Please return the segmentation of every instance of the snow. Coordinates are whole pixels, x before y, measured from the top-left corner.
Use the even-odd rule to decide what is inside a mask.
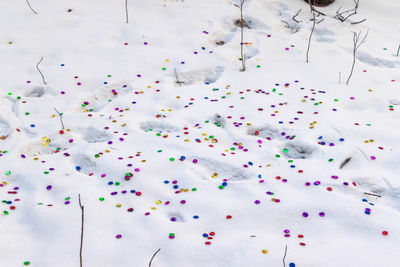
[[[0,50],[0,151],[0,233],[1,267],[28,266],[79,266],[81,219],[79,196],[84,207],[83,266],[147,266],[154,253],[159,249],[152,262],[152,267],[173,266],[282,266],[286,246],[285,266],[372,266],[398,267],[400,263],[397,254],[400,242],[400,179],[399,118],[400,90],[400,57],[396,56],[400,26],[398,13],[400,2],[393,0],[381,2],[361,0],[358,13],[343,23],[333,18],[338,8],[351,9],[355,3],[350,0],[337,0],[329,6],[317,9],[328,15],[319,17],[311,40],[310,62],[306,64],[306,51],[312,23],[309,6],[302,0],[245,0],[242,16],[249,27],[244,29],[246,71],[240,71],[240,29],[233,23],[240,18],[239,0],[164,0],[128,1],[129,23],[125,21],[125,0],[60,1],[29,0],[37,15],[32,12],[25,1],[0,1]],[[368,37],[357,53],[354,74],[346,86],[352,62],[352,32],[368,31]],[[301,8],[297,21],[291,19]],[[339,168],[347,158],[352,159]],[[350,23],[368,19],[358,24]]]

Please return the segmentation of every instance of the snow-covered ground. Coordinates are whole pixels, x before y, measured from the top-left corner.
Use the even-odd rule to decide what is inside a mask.
[[[328,16],[319,16],[312,36],[308,64],[306,51],[312,25],[310,7],[302,0],[246,0],[243,7],[245,52],[247,69],[240,72],[240,28],[234,24],[240,17],[239,0],[128,0],[128,24],[126,20],[125,0],[74,0],[64,1],[30,0],[31,10],[26,1],[0,1],[0,198],[0,266],[70,267],[79,265],[82,212],[78,200],[78,194],[84,207],[83,266],[98,267],[148,266],[153,254],[159,249],[152,262],[152,267],[173,266],[283,266],[290,267],[333,266],[398,267],[400,243],[400,118],[400,57],[396,55],[400,40],[400,2],[396,0],[379,1],[361,0],[358,12],[343,23],[333,18],[340,5],[344,11],[354,6],[353,0],[337,0],[328,7],[317,9]],[[353,76],[346,86],[352,63],[353,32],[370,32],[358,51]],[[296,23],[292,18],[301,9]]]

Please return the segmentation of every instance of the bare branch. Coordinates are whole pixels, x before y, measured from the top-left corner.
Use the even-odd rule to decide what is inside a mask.
[[[126,15],[125,13],[126,17],[126,23],[128,23],[128,0],[125,0],[125,11]]]
[[[26,0],[27,3],[29,7],[34,14],[38,14],[31,6],[29,2],[29,0]]]
[[[43,58],[43,56],[38,63],[37,62],[36,67],[40,74],[42,78],[42,80],[45,85],[47,84],[43,75],[41,71],[38,66],[40,66],[38,65],[42,62]]]
[[[151,267],[152,262],[157,253],[162,249],[159,248],[153,255],[149,263],[149,267]]]
[[[245,71],[246,69],[245,55],[244,54],[243,47],[244,43],[243,38],[243,25],[244,27],[243,18],[243,5],[245,0],[241,0],[240,8],[241,24],[241,52],[242,70],[240,71]]]
[[[182,84],[180,84],[184,82],[180,81],[179,81],[177,72],[175,68],[174,69],[174,70],[176,78],[176,83],[178,83],[182,88]]]
[[[351,22],[352,25],[359,24],[367,20],[368,19],[363,19],[363,20],[356,22]]]
[[[64,126],[62,118],[63,114],[63,113],[58,112],[56,108],[54,106],[54,109],[58,115],[59,116],[62,128],[64,131]]]
[[[82,251],[83,243],[84,227],[84,207],[81,203],[80,194],[78,195],[79,199],[79,205],[81,209],[81,229],[80,246],[80,267],[82,267]]]
[[[354,0],[354,3],[355,5],[353,9],[351,9],[341,12],[339,12],[341,8],[340,6],[336,12],[336,16],[335,14],[334,19],[336,19],[342,22],[346,21],[346,20],[352,16],[357,14],[359,5],[359,0]],[[367,19],[365,19],[358,22],[353,22],[350,24],[358,24],[363,22]],[[346,14],[348,15],[345,15]]]
[[[368,29],[366,33],[360,42],[361,32],[361,30],[359,33],[353,32],[353,60],[352,64],[351,71],[347,80],[346,84],[348,84],[353,73],[355,64],[356,54],[356,53],[358,49],[365,41],[368,35],[369,31]]]
[[[396,56],[399,56],[400,48],[400,44],[399,44]]]
[[[309,52],[310,48],[311,40],[315,27],[316,21],[315,17],[315,13],[316,12],[312,11],[313,17],[313,24],[310,34],[308,42],[308,45],[306,55],[306,61],[308,64],[309,60]]]
[[[339,169],[341,169],[349,162],[351,162],[349,161],[353,158],[351,157],[346,158],[341,164],[340,163]]]
[[[372,193],[364,192],[364,194],[378,197],[381,197],[381,195],[374,194]]]
[[[286,260],[287,250],[287,244],[285,247],[285,250],[283,258],[283,266],[286,267],[285,258]]]
[[[301,21],[296,20],[296,18],[302,10],[301,8],[292,18],[292,21],[293,19],[296,23],[300,23]]]

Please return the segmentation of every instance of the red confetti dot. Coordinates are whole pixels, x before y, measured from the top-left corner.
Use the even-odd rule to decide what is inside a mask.
[[[62,130],[59,131],[60,134],[64,134],[64,131]]]
[[[298,244],[302,245],[300,246],[306,246],[306,244],[302,242]]]
[[[303,238],[304,236],[301,234],[298,235],[299,238]]]
[[[227,219],[231,219],[233,217],[231,215],[227,215],[226,218]]]
[[[12,210],[15,210],[16,207],[14,206],[10,206],[11,211]]]
[[[382,234],[386,236],[388,235],[388,232],[387,231],[383,231]]]
[[[332,191],[332,188],[331,187],[327,187],[328,192],[329,191]]]
[[[215,232],[210,232],[209,235],[214,236],[215,234]]]
[[[207,245],[211,245],[211,242],[208,241],[204,243]]]

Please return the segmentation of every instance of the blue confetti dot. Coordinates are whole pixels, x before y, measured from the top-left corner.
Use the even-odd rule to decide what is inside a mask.
[[[33,124],[31,124],[30,127],[34,128],[36,126]]]
[[[109,180],[108,185],[112,185],[113,183],[114,182],[110,181]]]
[[[289,267],[295,267],[295,263],[291,263],[290,262]]]
[[[167,180],[165,180],[164,183],[167,184],[170,182]]]
[[[205,233],[204,232],[203,237],[208,237],[208,235],[209,234]]]
[[[80,166],[76,166],[76,170],[79,171],[81,170],[81,167]]]
[[[198,219],[200,217],[196,215],[193,216],[194,219]]]

